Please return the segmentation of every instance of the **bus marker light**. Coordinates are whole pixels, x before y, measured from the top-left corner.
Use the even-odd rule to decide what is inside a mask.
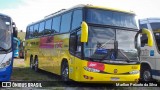
[[[90,78],[86,75],[83,75],[85,79],[89,79]]]
[[[90,80],[94,79],[92,78],[94,77],[90,77]]]
[[[136,66],[132,66],[132,69],[137,69],[139,67]]]

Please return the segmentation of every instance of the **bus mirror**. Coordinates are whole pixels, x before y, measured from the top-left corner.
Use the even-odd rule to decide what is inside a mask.
[[[148,39],[148,46],[152,47],[153,45],[153,39],[151,31],[147,29],[143,28],[142,31],[142,33],[147,35]]]
[[[15,22],[12,23],[13,31],[13,37],[17,37],[18,32],[18,28],[16,26]]]
[[[88,40],[88,27],[87,23],[83,21],[81,25],[81,42],[87,42]]]

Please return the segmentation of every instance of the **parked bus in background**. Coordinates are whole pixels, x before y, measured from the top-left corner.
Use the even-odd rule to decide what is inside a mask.
[[[137,82],[139,78],[140,74],[140,61],[139,57],[140,45],[140,35],[141,31],[149,36],[148,39],[149,39],[148,46],[152,46],[152,37],[150,37],[151,34],[149,30],[145,29],[139,31],[136,25],[135,19],[135,15],[133,12],[129,12],[116,9],[107,8],[94,6],[90,5],[79,5],[67,10],[62,10],[45,17],[45,18],[41,20],[31,24],[27,26],[26,34],[25,49],[25,57],[26,63],[30,64],[30,68],[36,71],[40,69],[54,73],[60,75],[64,81],[68,81],[70,79],[81,82],[86,81],[92,82],[97,81],[107,81],[111,82],[126,81]]]
[[[147,44],[147,40],[148,42],[147,36],[143,34],[141,38],[141,58],[142,62],[141,67],[141,78],[145,81],[151,81],[152,79],[159,80],[160,80],[160,18],[145,18],[147,19],[143,19],[139,20],[140,28],[146,28],[150,30],[151,30],[152,35],[154,40],[153,43],[153,47],[148,47]]]
[[[10,80],[11,75],[12,71],[13,61],[13,48],[12,50],[13,42],[12,44],[13,40],[13,30],[15,25],[14,24],[12,21],[11,17],[8,16],[3,14],[0,14],[0,81],[6,81]]]
[[[20,45],[20,40],[18,38],[14,37],[13,38],[13,47],[14,53],[14,57],[17,58],[19,57]]]

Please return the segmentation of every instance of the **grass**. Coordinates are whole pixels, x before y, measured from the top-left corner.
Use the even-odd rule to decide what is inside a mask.
[[[13,68],[14,66],[11,78],[12,81],[57,81],[61,78],[59,76],[51,74],[52,73],[45,72],[40,70],[40,72],[36,72],[33,70],[32,70],[26,65],[25,64],[23,60],[24,59],[14,59]]]
[[[11,77],[11,81],[60,81],[60,77],[56,75],[46,72],[42,71],[38,72],[35,72],[29,68],[30,67],[25,64],[23,59],[14,59],[13,70],[13,72]],[[53,90],[160,90],[160,88],[158,87],[77,87],[80,85],[72,85],[72,87],[66,86],[68,87],[63,87],[67,85],[66,84],[59,82],[55,82],[54,86],[45,88],[39,88],[35,89],[36,90],[43,89],[48,90],[52,89]],[[51,85],[49,85],[49,86],[54,85],[52,83]],[[55,86],[57,86],[59,87],[55,87]],[[19,89],[20,88],[16,89],[19,90]],[[34,89],[33,88],[31,90],[33,89],[34,90]]]

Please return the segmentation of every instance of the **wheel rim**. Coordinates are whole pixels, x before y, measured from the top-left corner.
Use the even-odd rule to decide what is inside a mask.
[[[35,66],[35,71],[39,70],[38,69],[38,61],[36,59]]]
[[[30,68],[33,69],[33,60],[31,58],[30,64]]]
[[[151,77],[151,75],[150,71],[144,71],[143,77],[144,79],[144,81],[149,81]]]
[[[68,67],[67,65],[63,70],[62,74],[64,81],[67,81],[68,79],[68,70],[69,72]]]

